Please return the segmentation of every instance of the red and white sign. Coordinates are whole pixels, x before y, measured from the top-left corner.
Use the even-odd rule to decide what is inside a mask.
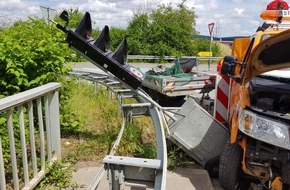
[[[215,23],[211,22],[213,23],[208,24],[209,32],[210,36],[212,36],[213,30]]]
[[[138,70],[133,67],[131,67],[130,70],[134,75],[140,78],[144,77],[143,76],[143,74]]]

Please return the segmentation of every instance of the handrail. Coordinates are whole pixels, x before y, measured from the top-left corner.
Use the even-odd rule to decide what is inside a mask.
[[[0,111],[4,111],[9,108],[14,107],[25,102],[31,101],[30,100],[43,95],[49,92],[54,91],[59,89],[61,85],[58,83],[51,83],[29,90],[22,92],[21,93],[6,97],[7,98],[0,99]]]
[[[22,190],[33,189],[40,181],[44,176],[46,172],[46,161],[51,165],[53,161],[61,158],[60,130],[59,115],[59,96],[58,91],[61,85],[58,83],[50,83],[45,85],[23,92],[1,99],[0,100],[0,118],[6,120],[7,134],[9,141],[10,162],[12,167],[12,171],[13,189],[17,190],[23,187]],[[7,150],[2,147],[3,143],[1,141],[2,137],[0,135],[0,189],[7,189],[7,177],[9,177],[5,172],[8,166],[4,164],[3,152]],[[21,144],[21,155],[19,155],[20,151],[16,146],[17,142]],[[22,164],[18,163],[22,160]]]

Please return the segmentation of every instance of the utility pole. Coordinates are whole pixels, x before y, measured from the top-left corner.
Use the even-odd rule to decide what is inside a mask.
[[[49,26],[50,24],[51,19],[53,19],[57,13],[57,10],[49,8],[49,7],[40,6],[40,9],[42,13],[45,20],[47,20],[48,24]]]

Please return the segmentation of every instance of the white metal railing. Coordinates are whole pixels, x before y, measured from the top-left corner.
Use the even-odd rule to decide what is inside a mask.
[[[9,147],[2,147],[3,143],[3,139],[6,135],[0,136],[0,190],[4,190],[8,188],[8,186],[16,190],[21,189],[25,190],[32,189],[37,185],[44,176],[46,172],[46,164],[52,164],[54,160],[61,159],[60,129],[59,116],[59,95],[58,91],[61,85],[58,83],[51,83],[14,95],[1,99],[0,100],[0,120],[5,120],[4,125],[6,127],[9,140]],[[22,144],[20,148],[16,145]],[[3,127],[3,121],[0,126]],[[10,155],[7,159],[7,154]]]

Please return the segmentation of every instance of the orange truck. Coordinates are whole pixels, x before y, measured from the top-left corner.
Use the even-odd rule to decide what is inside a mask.
[[[237,39],[234,42],[231,56],[224,57],[222,61],[221,74],[231,79],[230,91],[229,92],[228,123],[230,134],[229,140],[225,145],[220,157],[219,166],[219,177],[220,183],[223,188],[228,190],[237,189],[270,189],[277,190],[290,189],[290,68],[290,21],[290,11],[287,3],[283,1],[273,1],[261,15],[262,19],[267,20],[262,26],[258,28],[257,33],[249,38]],[[246,184],[245,181],[251,181]]]

